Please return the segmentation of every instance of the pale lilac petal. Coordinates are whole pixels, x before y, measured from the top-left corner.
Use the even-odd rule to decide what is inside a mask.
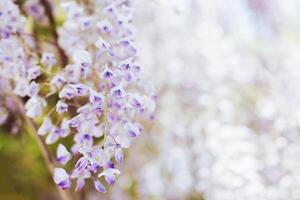
[[[87,179],[91,177],[91,172],[89,170],[85,169],[80,170],[77,168],[76,168],[72,171],[71,178],[74,179],[78,179],[76,178],[81,179]]]
[[[74,98],[77,94],[77,91],[75,87],[73,86],[75,85],[69,84],[67,85],[65,85],[62,90],[61,90],[59,94],[59,98],[63,98],[70,99]]]
[[[61,144],[59,144],[57,150],[57,161],[62,164],[64,165],[71,159],[71,155],[67,150],[65,146]]]
[[[127,134],[123,134],[121,135],[120,135],[116,137],[115,138],[115,139],[119,145],[123,148],[129,148],[129,147],[131,144],[131,142],[128,135]]]
[[[46,106],[46,102],[42,99],[38,97],[32,97],[26,102],[25,107],[26,111],[26,115],[31,118],[35,118],[41,116],[43,112],[43,108]]]
[[[64,102],[61,100],[59,100],[56,105],[56,111],[61,114],[62,113],[69,111],[68,110],[68,105]]]
[[[28,86],[28,81],[24,79],[18,79],[16,83],[16,85],[14,89],[13,93],[22,97],[25,97],[27,94],[28,89],[29,85]]]
[[[140,135],[141,131],[141,126],[137,123],[128,123],[127,126],[127,134],[131,137],[135,137],[139,135]]]
[[[61,123],[60,128],[59,136],[63,138],[67,137],[70,133],[69,121],[65,119],[63,119]]]
[[[95,46],[99,49],[105,50],[110,48],[110,44],[106,41],[103,39],[102,38],[100,35],[95,43]]]
[[[92,59],[89,53],[89,52],[82,50],[78,50],[74,52],[73,57],[73,61],[74,63],[79,65],[84,68],[89,67],[92,63]]]
[[[52,53],[44,52],[46,53],[43,53],[41,61],[41,63],[47,67],[48,68],[50,68],[57,63],[56,59],[54,54]]]
[[[36,79],[37,77],[41,75],[41,71],[39,66],[36,66],[29,68],[27,72],[27,78],[30,80]]]
[[[69,176],[64,169],[60,168],[55,168],[54,170],[54,174],[53,178],[55,183],[61,188],[63,189],[67,189],[71,187],[71,182],[69,178]]]
[[[89,162],[87,158],[85,157],[81,157],[77,162],[75,166],[75,170],[76,169],[80,171],[84,169],[88,166]]]
[[[85,184],[85,180],[83,179],[79,179],[81,178],[77,179],[77,182],[75,190],[75,191],[79,192],[78,191],[82,190],[82,188],[83,188]]]
[[[51,85],[55,86],[56,89],[61,88],[65,83],[66,82],[65,77],[59,74],[58,74],[54,76],[51,81]]]
[[[106,34],[110,33],[112,31],[113,27],[111,23],[107,20],[103,20],[99,22],[95,25],[100,29],[101,33]]]
[[[116,178],[114,174],[108,174],[104,176],[105,178],[106,183],[110,185],[113,185],[115,182]]]
[[[102,193],[106,193],[107,191],[105,187],[99,180],[95,180],[94,183],[94,187],[95,185],[96,190]]]
[[[114,87],[111,91],[113,97],[119,99],[124,97],[125,96],[125,92],[122,86],[116,86],[118,87]]]
[[[111,78],[115,76],[116,75],[112,72],[114,71],[112,71],[107,67],[105,67],[105,68],[101,74],[101,78],[105,80],[111,79]]]
[[[83,17],[80,21],[80,27],[81,31],[86,31],[91,28],[92,24],[92,19],[89,17]]]
[[[75,84],[73,85],[76,90],[77,94],[77,96],[87,96],[89,93],[89,87],[87,85],[81,84]]]
[[[79,81],[80,77],[80,67],[78,65],[72,64],[70,64],[65,67],[64,74],[67,80],[71,83],[77,83]]]
[[[95,104],[100,104],[104,103],[104,99],[105,99],[104,95],[101,94],[94,91],[91,91],[90,98],[89,97],[90,102],[94,105]]]
[[[106,169],[102,171],[102,172],[98,174],[98,177],[107,176],[105,175],[114,174],[120,174],[121,173],[118,169],[112,168],[106,168]]]
[[[38,84],[34,81],[32,81],[29,86],[28,89],[28,94],[26,94],[30,97],[37,96],[40,88],[39,85],[40,84]]]
[[[124,154],[121,148],[117,148],[115,152],[115,159],[118,163],[122,163],[124,159]]]
[[[45,135],[51,132],[51,131],[53,127],[53,125],[50,118],[48,117],[46,117],[43,122],[39,129],[38,128],[38,132],[36,132],[40,135]]]
[[[46,140],[46,144],[53,144],[59,139],[59,135],[54,132],[56,131],[52,131],[47,137]]]
[[[130,102],[132,106],[133,107],[139,109],[145,108],[144,107],[144,101],[143,97],[142,97],[138,95],[134,94],[135,95],[132,95]]]
[[[82,114],[78,114],[80,115],[77,115],[71,119],[69,120],[68,120],[70,127],[71,127],[75,128],[80,126],[81,122],[84,120],[84,116]]]
[[[104,165],[108,160],[109,159],[107,155],[104,150],[100,148],[98,148],[94,149],[91,153],[91,159],[90,157],[91,163],[96,163],[101,166],[105,166]]]

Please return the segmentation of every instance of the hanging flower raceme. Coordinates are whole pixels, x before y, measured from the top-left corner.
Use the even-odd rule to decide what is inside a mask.
[[[36,79],[41,74],[40,67],[36,65],[37,61],[35,56],[29,52],[33,47],[33,39],[29,35],[25,34],[25,26],[26,18],[22,16],[17,5],[16,5],[11,1],[0,0],[0,106],[1,110],[0,121],[0,125],[8,126],[11,133],[18,133],[22,125],[21,115],[23,110],[18,106],[16,106],[14,99],[11,94],[13,93],[21,97],[29,96],[32,97],[36,95],[39,85],[32,80]],[[30,108],[29,115],[33,115],[32,111],[38,112],[36,108]],[[38,99],[33,99],[27,103],[31,105],[33,101]]]
[[[45,138],[45,142],[50,145],[59,143],[56,153],[56,167],[54,171],[54,182],[63,189],[71,188],[71,180],[76,180],[76,192],[84,187],[86,179],[92,179],[96,190],[100,192],[106,192],[105,183],[112,186],[120,172],[114,164],[124,161],[124,148],[128,148],[134,138],[141,134],[143,130],[142,120],[152,119],[155,108],[154,95],[152,86],[143,79],[141,67],[137,60],[138,53],[134,43],[135,30],[131,24],[132,20],[132,9],[128,0],[110,0],[103,1],[91,0],[88,4],[80,4],[75,1],[62,1],[59,6],[63,8],[67,17],[65,21],[58,31],[59,44],[67,54],[70,63],[66,66],[60,66],[59,56],[52,50],[42,51],[40,56],[35,50],[35,45],[29,42],[20,24],[24,23],[24,18],[20,16],[17,6],[9,0],[8,7],[17,16],[0,15],[6,18],[14,17],[13,27],[9,29],[9,21],[1,20],[0,29],[1,37],[0,46],[1,72],[8,80],[12,80],[12,92],[22,98],[26,96],[25,111],[27,116],[40,125],[36,133]],[[39,5],[27,3],[26,8],[34,14],[33,18],[40,18],[44,11]],[[75,142],[70,146],[63,144],[65,140],[70,138]],[[64,165],[73,165],[73,169],[69,172],[64,169]],[[1,13],[3,8],[0,0]],[[39,10],[35,11],[36,5]]]

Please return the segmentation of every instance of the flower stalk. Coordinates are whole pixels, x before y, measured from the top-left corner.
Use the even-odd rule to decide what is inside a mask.
[[[60,58],[61,64],[62,66],[66,66],[68,61],[68,59],[64,51],[60,46],[58,40],[59,38],[58,33],[56,27],[55,18],[53,14],[53,12],[51,6],[47,0],[40,0],[41,5],[44,7],[45,11],[45,13],[49,21],[50,30],[52,35],[54,39],[54,44],[58,52]]]

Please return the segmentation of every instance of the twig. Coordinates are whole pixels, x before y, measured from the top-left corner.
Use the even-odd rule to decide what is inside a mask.
[[[58,38],[59,39],[56,27],[55,20],[52,10],[51,6],[47,0],[40,0],[40,2],[43,6],[45,10],[46,15],[49,21],[50,29],[52,35],[54,39],[54,44],[56,47],[57,51],[58,51],[61,63],[63,66],[63,67],[67,65],[67,60],[68,60],[66,55],[64,51],[60,46],[58,42]]]
[[[86,198],[85,199],[85,194],[84,187],[78,194],[78,200],[85,200]]]

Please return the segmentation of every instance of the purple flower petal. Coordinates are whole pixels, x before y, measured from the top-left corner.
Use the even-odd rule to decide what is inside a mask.
[[[95,185],[96,190],[102,193],[106,193],[107,191],[105,187],[99,180],[95,180],[94,183],[94,187]]]
[[[76,186],[75,191],[79,192],[78,191],[82,190],[82,188],[83,188],[85,184],[85,180],[80,178],[79,179],[78,177]]]
[[[71,159],[71,155],[67,150],[65,146],[61,144],[59,144],[57,150],[57,161],[62,164],[64,165]]]
[[[114,174],[106,174],[104,177],[106,182],[110,185],[113,185],[115,182],[116,178]]]
[[[124,158],[124,156],[123,152],[121,148],[117,148],[115,152],[115,159],[118,163],[122,163]]]
[[[61,100],[59,100],[56,105],[56,111],[61,114],[62,113],[69,111],[68,110],[68,105]]]
[[[69,176],[64,169],[60,168],[55,168],[54,171],[54,175],[53,177],[54,181],[57,185],[63,189],[67,189],[71,187],[71,182],[69,178]]]
[[[50,118],[48,117],[46,117],[43,122],[39,129],[38,130],[38,134],[41,135],[47,135],[45,134],[50,133],[53,127],[53,125]]]

